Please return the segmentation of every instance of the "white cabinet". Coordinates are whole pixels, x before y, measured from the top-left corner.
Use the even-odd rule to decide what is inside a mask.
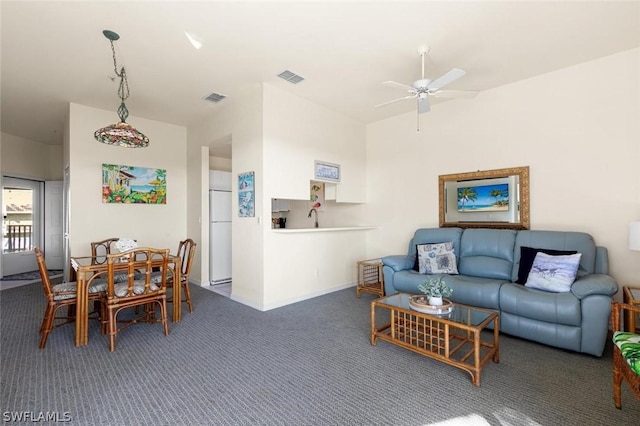
[[[272,212],[285,212],[290,210],[290,200],[286,199],[274,199],[276,198],[272,199]]]

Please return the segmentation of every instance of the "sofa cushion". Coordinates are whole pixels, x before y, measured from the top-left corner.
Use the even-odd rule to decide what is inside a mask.
[[[461,228],[423,228],[415,231],[414,235],[409,244],[408,251],[408,255],[414,257],[414,270],[418,272],[418,263],[416,247],[419,244],[432,243],[453,242],[454,253],[455,253],[457,259],[459,256],[460,239],[463,231]]]
[[[502,312],[507,312],[520,317],[528,318],[549,323],[555,323],[580,327],[582,320],[580,300],[570,292],[560,293],[552,293],[530,288],[514,283],[506,283],[500,289],[500,308]]]
[[[574,250],[578,253],[582,254],[577,274],[578,278],[594,273],[596,257],[596,247],[592,236],[586,233],[580,232],[544,231],[538,231],[522,230],[517,233],[514,253],[516,257],[513,264],[512,281],[517,281],[520,262],[520,247],[524,246],[531,247],[540,247],[548,249],[561,250]]]
[[[417,256],[419,265],[418,272],[422,274],[456,274],[458,273],[455,254],[453,248],[453,242],[445,242],[447,243],[425,244],[418,244],[416,248],[417,250]]]
[[[518,279],[514,282],[521,284],[525,284],[537,253],[542,252],[551,255],[568,255],[578,253],[574,250],[557,250],[541,248],[535,248],[523,246],[520,249],[520,257],[518,273]]]
[[[552,292],[566,292],[570,291],[572,282],[574,282],[581,255],[580,253],[569,255],[563,255],[553,256],[540,252],[536,256],[527,280],[525,286]]]
[[[625,360],[636,374],[640,375],[640,335],[635,333],[620,331],[615,331],[612,340],[620,350],[622,355]]]
[[[478,307],[497,310],[499,309],[499,295],[501,287],[506,281],[498,279],[492,279],[461,275],[449,275],[444,277],[444,282],[454,290],[450,300],[455,302]]]
[[[514,255],[514,247],[516,231],[512,230],[492,229],[466,229],[461,238],[458,270],[460,274],[477,277],[511,281],[511,277]]]

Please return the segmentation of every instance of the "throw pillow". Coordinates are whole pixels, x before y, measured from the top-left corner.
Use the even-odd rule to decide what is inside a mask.
[[[442,243],[422,244],[416,245],[419,267],[419,272],[423,274],[458,274],[455,255],[453,246],[453,242],[446,242]]]
[[[566,292],[570,291],[571,285],[575,279],[581,256],[581,253],[569,255],[563,255],[553,256],[542,252],[538,252],[535,258],[526,282],[524,286],[552,292]]]
[[[576,254],[578,251],[554,250],[552,249],[536,248],[522,246],[518,273],[518,277],[515,283],[521,284],[525,284],[537,253],[542,252],[549,255],[567,255]]]

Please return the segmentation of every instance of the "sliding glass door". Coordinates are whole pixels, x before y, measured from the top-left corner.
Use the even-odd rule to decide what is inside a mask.
[[[3,276],[30,271],[37,269],[32,247],[39,246],[42,236],[41,230],[42,182],[9,177],[2,177],[2,272]]]

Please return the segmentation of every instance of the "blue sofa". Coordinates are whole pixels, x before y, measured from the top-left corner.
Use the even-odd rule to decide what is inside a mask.
[[[616,282],[608,273],[608,254],[606,248],[596,245],[590,234],[575,232],[488,229],[433,228],[417,230],[409,243],[408,254],[382,257],[386,295],[400,292],[419,294],[418,285],[426,280],[427,276],[419,273],[413,269],[416,256],[416,244],[453,242],[459,275],[445,275],[445,281],[453,290],[452,301],[497,311],[500,316],[500,331],[505,333],[556,347],[597,356],[602,355],[607,338],[612,297],[618,290]],[[576,278],[569,292],[555,293],[538,290],[516,283],[520,264],[521,247],[527,247],[560,250],[573,250],[582,254]]]

